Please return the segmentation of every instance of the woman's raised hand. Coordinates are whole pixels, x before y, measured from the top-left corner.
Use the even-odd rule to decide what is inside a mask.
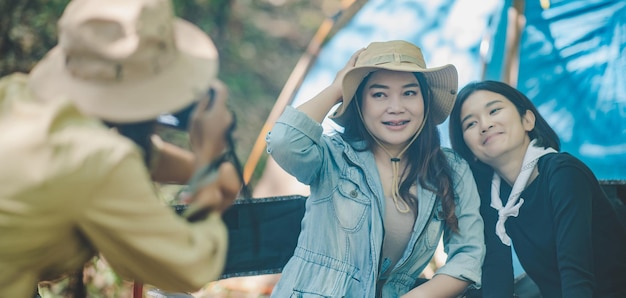
[[[353,69],[360,53],[366,49],[362,48],[358,50],[350,57],[350,58],[344,66],[343,68],[338,71],[332,84],[331,83],[331,88],[335,88],[341,92],[342,88],[342,83],[346,73]],[[339,98],[339,101],[343,99]]]

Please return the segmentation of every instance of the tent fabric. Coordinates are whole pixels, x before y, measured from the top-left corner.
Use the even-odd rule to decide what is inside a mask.
[[[601,180],[626,181],[626,105],[626,2],[619,0],[553,0],[549,1],[525,1],[525,24],[519,48],[519,69],[517,87],[532,99],[562,140],[563,149],[584,161]],[[372,0],[367,2],[339,32],[323,46],[314,64],[306,75],[292,102],[295,107],[311,98],[332,81],[337,70],[342,67],[353,52],[373,41],[404,39],[421,46],[430,67],[451,63],[456,65],[459,72],[459,86],[486,76],[492,79],[503,78],[502,65],[491,65],[485,70],[483,64],[501,64],[504,48],[501,44],[506,34],[506,12],[512,4],[512,0],[498,0],[481,1],[481,6],[470,0],[449,0],[423,1],[397,0],[391,5],[385,0]],[[442,145],[449,146],[446,121],[441,127]],[[327,119],[323,124],[327,133],[341,128]],[[549,3],[547,8],[540,7],[542,3]],[[492,44],[484,43],[491,40]]]
[[[353,53],[371,42],[399,39],[406,40],[420,46],[429,67],[453,64],[457,67],[459,74],[459,86],[481,78],[482,65],[480,47],[484,36],[487,32],[491,16],[502,5],[500,0],[482,0],[479,6],[472,0],[396,0],[392,2],[384,0],[369,0],[362,7],[346,25],[324,44],[313,65],[305,77],[292,102],[293,107],[305,102],[331,83],[339,69],[343,67]],[[326,119],[323,124],[326,132],[330,133],[336,130],[342,130],[333,121]],[[440,126],[443,146],[449,146],[446,122]]]
[[[566,1],[550,1],[550,7],[545,9],[540,6],[540,1],[526,1],[525,12],[526,22],[520,45],[518,88],[532,99],[538,109],[561,138],[563,151],[567,151],[584,161],[601,180],[626,180],[626,2],[622,0],[572,0]]]

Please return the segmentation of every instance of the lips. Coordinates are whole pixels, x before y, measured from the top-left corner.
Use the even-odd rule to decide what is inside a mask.
[[[482,141],[482,145],[484,145],[489,142],[492,138],[501,134],[502,133],[496,132],[498,133],[492,133],[484,137]]]
[[[405,125],[411,121],[407,120],[404,120],[402,121],[385,121],[381,122],[385,125],[392,126],[400,126]]]

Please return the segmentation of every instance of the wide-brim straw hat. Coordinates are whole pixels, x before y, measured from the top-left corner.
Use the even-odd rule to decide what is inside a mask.
[[[383,42],[371,42],[364,51],[360,53],[355,63],[355,67],[345,74],[342,84],[342,89],[343,100],[330,118],[341,125],[345,125],[344,113],[354,97],[356,91],[363,80],[369,73],[382,69],[386,70],[406,72],[418,72],[424,74],[433,96],[428,117],[430,117],[438,124],[442,123],[449,115],[455,102],[458,86],[458,74],[455,66],[450,64],[438,67],[428,68],[424,60],[421,49],[415,45],[406,41],[398,40]]]
[[[67,6],[58,24],[59,42],[31,71],[29,85],[38,97],[45,100],[53,100],[60,97],[69,97],[82,112],[108,121],[122,123],[145,121],[157,118],[161,113],[177,111],[189,105],[208,89],[218,72],[217,48],[204,32],[192,24],[174,16],[172,3],[168,0],[73,0]]]

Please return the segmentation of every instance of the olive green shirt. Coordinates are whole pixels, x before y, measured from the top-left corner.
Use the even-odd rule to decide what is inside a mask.
[[[143,161],[140,149],[129,140],[107,129],[99,120],[83,116],[69,101],[63,100],[41,104],[29,99],[30,94],[26,88],[26,75],[14,74],[0,80],[0,297],[32,297],[38,281],[57,277],[65,273],[74,272],[97,253],[101,253],[113,269],[124,278],[150,284],[169,291],[194,291],[219,277],[224,265],[227,246],[227,230],[218,213],[211,214],[206,220],[191,224],[179,217],[159,199]]]

